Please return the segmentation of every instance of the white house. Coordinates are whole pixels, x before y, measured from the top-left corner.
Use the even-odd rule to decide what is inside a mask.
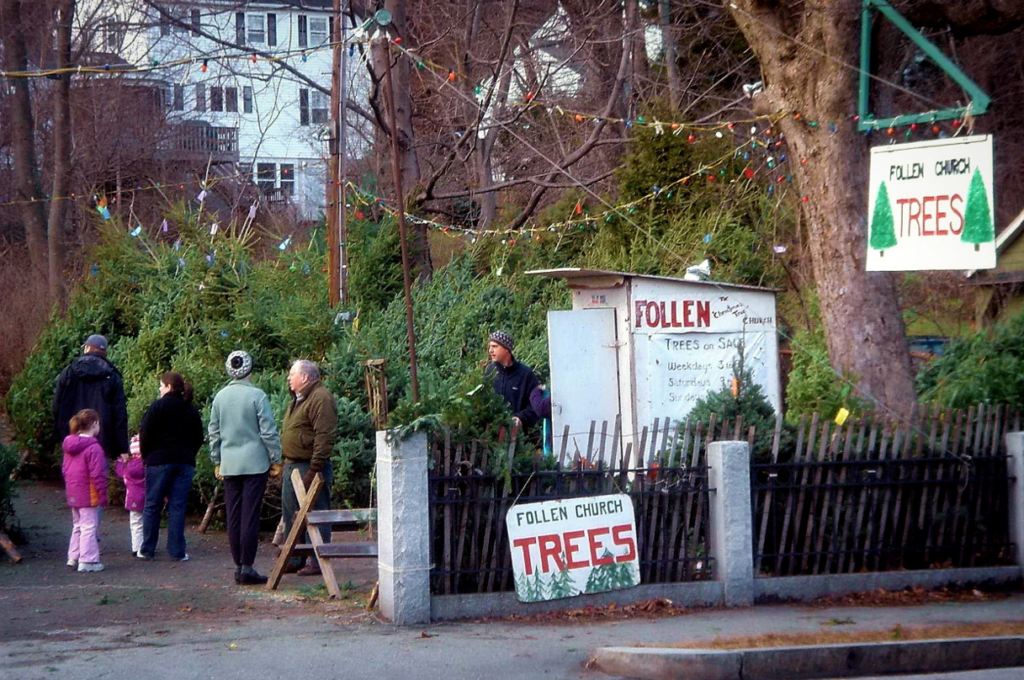
[[[204,0],[197,2],[154,2],[139,0],[91,0],[79,3],[78,31],[94,32],[104,51],[116,54],[136,67],[153,67],[146,80],[161,79],[168,121],[179,126],[179,142],[212,153],[227,151],[237,154],[237,174],[250,173],[268,201],[290,201],[303,219],[316,219],[324,209],[332,60],[332,0],[274,0],[246,2],[235,0]],[[351,47],[346,72],[349,95],[351,99],[366,98],[368,79],[357,49]],[[358,156],[367,146],[363,123],[347,115],[348,156]],[[346,16],[346,37],[353,26]]]

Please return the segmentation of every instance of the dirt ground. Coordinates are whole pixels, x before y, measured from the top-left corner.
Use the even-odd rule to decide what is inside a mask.
[[[336,572],[345,592],[342,601],[329,601],[321,578],[286,575],[278,591],[268,592],[262,587],[240,587],[233,582],[234,569],[225,533],[220,529],[201,534],[194,528],[199,518],[190,518],[185,531],[190,562],[180,563],[172,560],[166,553],[166,530],[162,530],[156,560],[147,563],[131,555],[127,510],[116,504],[104,510],[100,530],[103,573],[78,573],[66,566],[67,543],[71,532],[70,512],[65,503],[63,486],[58,482],[24,482],[17,484],[16,512],[28,542],[18,547],[24,560],[15,566],[0,553],[0,641],[69,634],[80,629],[106,625],[141,626],[143,631],[157,632],[187,625],[226,624],[252,617],[273,618],[318,614],[342,622],[376,622],[376,613],[366,613],[363,607],[376,580],[376,560],[335,560]],[[273,565],[273,547],[268,533],[262,539],[255,567],[268,575]]]

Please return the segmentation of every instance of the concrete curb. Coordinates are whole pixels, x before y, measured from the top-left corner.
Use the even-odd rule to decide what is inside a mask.
[[[1024,666],[1024,636],[968,638],[899,642],[745,649],[729,651],[693,649],[608,647],[596,650],[587,666],[607,674],[642,680],[668,680],[676,678],[691,680],[805,680],[899,674],[963,671]]]

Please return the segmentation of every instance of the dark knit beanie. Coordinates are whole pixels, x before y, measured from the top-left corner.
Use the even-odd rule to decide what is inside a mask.
[[[497,343],[506,349],[511,353],[514,351],[514,341],[513,337],[510,333],[500,330],[492,332],[489,336],[489,340]]]

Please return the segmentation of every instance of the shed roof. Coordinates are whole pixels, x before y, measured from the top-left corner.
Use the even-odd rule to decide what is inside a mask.
[[[604,270],[579,268],[556,268],[548,269],[527,271],[526,274],[565,279],[572,285],[573,280],[577,281],[583,286],[583,279],[594,279],[611,277],[648,279],[693,285],[712,287],[717,289],[726,288],[773,293],[777,292],[781,289],[713,281],[692,281],[677,277],[672,277]]]

